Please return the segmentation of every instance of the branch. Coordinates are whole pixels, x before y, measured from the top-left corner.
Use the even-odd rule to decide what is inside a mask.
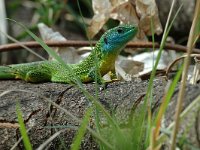
[[[57,42],[47,41],[45,42],[48,46],[53,47],[68,47],[70,46],[75,47],[90,46],[90,45],[94,46],[96,43],[96,41],[92,41],[91,43],[87,41],[77,41],[69,40],[67,41],[61,42]],[[128,48],[151,48],[153,47],[153,43],[151,42],[130,42],[125,46]],[[14,43],[10,44],[0,45],[0,52],[9,51],[21,49],[23,48],[18,44],[16,43]],[[165,44],[165,47],[163,48],[170,50],[174,50],[180,52],[186,52],[188,47],[180,45],[176,44]],[[34,41],[29,41],[31,42],[22,42],[20,43],[30,48],[41,48],[40,44]],[[200,49],[193,49],[193,53],[197,53],[200,54]],[[160,44],[159,43],[155,43],[155,48],[159,48],[160,46]]]

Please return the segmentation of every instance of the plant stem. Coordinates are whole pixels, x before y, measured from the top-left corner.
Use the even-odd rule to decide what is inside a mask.
[[[194,39],[195,39],[195,31],[198,19],[200,15],[200,0],[197,0],[196,3],[195,12],[193,22],[191,28],[187,45],[188,49],[187,53],[187,57],[184,60],[184,67],[183,71],[182,80],[180,87],[180,91],[179,92],[177,104],[176,108],[175,121],[174,129],[172,135],[172,141],[171,150],[175,150],[176,144],[176,137],[178,130],[180,119],[180,114],[182,107],[182,102],[184,97],[186,82],[188,70],[190,62],[190,55],[192,51]]]

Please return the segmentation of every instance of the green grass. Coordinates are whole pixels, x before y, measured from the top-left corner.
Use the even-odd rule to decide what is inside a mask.
[[[76,136],[75,137],[73,141],[71,146],[71,150],[76,150],[80,149],[81,142],[84,137],[84,135],[87,129],[87,127],[89,123],[93,108],[91,107],[89,108],[88,108],[85,114],[79,129]]]
[[[23,139],[24,146],[26,150],[32,150],[32,146],[29,138],[27,134],[27,132],[24,122],[22,115],[22,112],[21,112],[19,103],[17,103],[16,106],[16,110],[17,114],[18,122],[20,126],[19,129],[22,136],[22,141]]]
[[[146,149],[149,145],[152,138],[153,140],[153,135],[152,135],[149,134],[153,132],[150,130],[154,128],[155,127],[151,126],[155,124],[153,120],[152,119],[152,114],[148,113],[148,118],[146,118],[147,112],[152,112],[147,109],[148,107],[150,110],[149,106],[151,106],[151,102],[153,98],[152,99],[153,85],[153,81],[155,78],[156,71],[164,46],[168,35],[174,21],[181,8],[181,6],[176,13],[176,14],[171,22],[171,24],[169,21],[171,17],[169,13],[167,24],[166,22],[165,28],[162,39],[160,48],[156,59],[155,64],[152,71],[149,81],[148,87],[147,88],[147,92],[144,99],[144,103],[140,112],[139,126],[140,128],[138,132],[139,135],[138,135],[140,139],[137,141],[144,141],[142,140],[145,136],[145,144],[144,142]],[[145,134],[143,130],[145,129],[146,128]],[[154,39],[153,35],[152,38],[153,39]],[[152,30],[153,32],[153,27]],[[174,92],[173,90],[172,93]],[[150,137],[148,136],[150,135]]]

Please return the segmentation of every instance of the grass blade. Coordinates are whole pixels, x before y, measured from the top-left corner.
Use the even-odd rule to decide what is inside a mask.
[[[23,120],[22,113],[20,109],[20,106],[18,102],[16,105],[16,108],[17,116],[20,127],[19,129],[22,136],[24,145],[26,150],[32,150],[32,146],[30,142],[29,137],[28,137],[26,128]]]
[[[182,103],[184,98],[184,94],[186,85],[186,81],[189,67],[190,61],[190,55],[194,46],[195,34],[195,30],[197,29],[198,21],[199,23],[200,13],[200,0],[197,0],[196,3],[195,9],[194,16],[188,40],[187,47],[188,47],[186,59],[185,57],[184,62],[184,66],[183,71],[182,80],[179,93],[178,96],[177,102],[176,109],[177,110],[175,116],[175,123],[173,132],[171,140],[172,141],[171,148],[173,150],[175,149],[176,145],[176,137],[178,130],[180,119],[180,115],[182,107]]]
[[[71,150],[78,150],[80,147],[81,142],[87,129],[87,126],[90,120],[90,117],[92,113],[93,108],[91,107],[90,109],[89,107],[85,114],[79,129],[78,130],[77,135],[75,137],[71,146]]]
[[[173,8],[175,3],[175,0],[173,0],[170,10],[167,21],[167,23],[166,23],[163,35],[161,42],[160,48],[157,56],[155,64],[151,73],[150,79],[149,82],[147,89],[147,94],[145,95],[143,107],[141,113],[141,119],[140,117],[141,127],[142,127],[144,127],[146,112],[147,105],[149,100],[148,100],[150,97],[153,86],[153,81],[155,77],[157,67],[159,63],[164,46],[169,32],[173,23],[172,21],[170,25],[170,20],[172,13]],[[142,139],[143,135],[142,128],[141,128],[140,133],[141,133],[140,135],[140,139]],[[173,22],[180,10],[176,12],[176,16],[175,14],[173,21],[172,19]],[[146,143],[148,143],[147,139],[145,142]],[[143,140],[139,140],[141,141]]]
[[[175,89],[181,76],[181,74],[183,70],[183,65],[182,65],[179,70],[176,74],[176,75],[173,81],[170,85],[169,90],[168,90],[166,95],[163,98],[163,102],[162,102],[159,110],[155,120],[155,126],[156,124],[155,128],[152,128],[151,143],[151,149],[157,148],[156,147],[156,145],[158,145],[156,140],[158,139],[159,134],[161,125],[162,117],[164,114],[171,99],[171,98],[173,95]]]

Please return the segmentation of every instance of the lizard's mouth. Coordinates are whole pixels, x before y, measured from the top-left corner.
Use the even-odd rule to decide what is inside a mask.
[[[136,35],[138,31],[138,27],[133,27],[133,28],[126,32],[123,36],[124,37],[128,37],[132,38]]]

